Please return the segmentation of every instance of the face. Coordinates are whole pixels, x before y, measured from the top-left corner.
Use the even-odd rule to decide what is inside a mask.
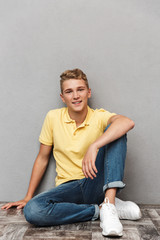
[[[86,85],[84,80],[80,79],[70,79],[63,82],[63,92],[64,93],[60,94],[62,100],[67,106],[69,111],[72,112],[80,112],[84,110],[86,110],[88,102],[88,98],[92,97],[91,96],[91,89],[88,89]]]

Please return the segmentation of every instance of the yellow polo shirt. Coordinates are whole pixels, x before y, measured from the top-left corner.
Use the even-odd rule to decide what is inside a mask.
[[[97,138],[103,134],[104,130],[108,124],[109,118],[117,114],[111,113],[103,109],[98,109],[94,110],[88,107],[88,112],[86,118],[82,124],[77,128],[75,121],[71,119],[68,113],[68,108],[63,108],[52,110],[48,112],[44,121],[41,132],[39,138],[40,143],[51,146],[53,144],[53,155],[56,161],[56,170],[57,174],[56,179],[56,186],[68,181],[77,179],[81,179],[85,177],[82,171],[82,161],[85,154],[88,148]]]

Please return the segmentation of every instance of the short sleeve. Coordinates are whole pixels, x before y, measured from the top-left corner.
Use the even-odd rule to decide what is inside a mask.
[[[103,130],[104,132],[104,130],[107,126],[109,123],[110,122],[108,122],[111,117],[117,115],[116,113],[112,113],[103,109],[99,109],[99,117],[101,121],[101,126]]]
[[[53,119],[51,115],[51,111],[49,111],[46,116],[43,124],[39,138],[40,143],[51,146],[52,144],[53,146]]]

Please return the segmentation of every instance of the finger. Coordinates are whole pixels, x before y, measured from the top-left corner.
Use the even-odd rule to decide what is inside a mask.
[[[95,173],[98,173],[97,169],[95,165],[95,162],[92,162],[92,167]]]
[[[24,206],[28,203],[25,201],[23,202],[22,203],[19,207],[18,205],[18,210],[20,208],[24,208]]]
[[[6,204],[2,206],[1,209],[5,209],[9,204]]]
[[[93,178],[93,177],[90,172],[89,167],[90,163],[89,162],[87,166],[86,164],[86,170],[87,176],[91,178],[92,180]]]
[[[8,209],[12,207],[17,206],[21,203],[19,202],[12,202],[14,203],[9,203],[9,204],[6,209],[8,210]]]
[[[9,205],[4,209],[9,210],[7,209],[11,208],[11,205]]]
[[[14,205],[10,204],[6,207],[6,210],[10,209],[10,208]]]
[[[90,161],[89,166],[89,171],[91,176],[92,174],[92,180],[94,176],[95,178],[96,176],[95,172],[94,172],[92,167],[92,163]]]
[[[2,206],[1,209],[4,209],[5,208],[7,204],[6,204]]]
[[[86,171],[86,163],[84,161],[82,168],[84,174],[87,179],[88,177]]]
[[[86,167],[84,167],[84,174],[87,179],[88,177],[86,170]]]
[[[89,172],[93,179],[93,177],[96,177],[96,175],[93,170],[92,167],[91,162],[89,162],[89,167],[88,165]]]
[[[86,162],[84,168],[86,178],[90,177],[88,175],[88,167]]]
[[[23,205],[20,205],[16,208],[18,209],[22,209],[24,207],[24,203]]]
[[[5,210],[9,209],[11,204],[9,203],[7,204],[2,208],[5,209],[7,209]]]

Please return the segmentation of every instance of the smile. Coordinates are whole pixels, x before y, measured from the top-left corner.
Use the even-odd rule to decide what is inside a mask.
[[[83,101],[75,101],[77,102],[73,102],[71,103],[77,105],[81,103]]]

